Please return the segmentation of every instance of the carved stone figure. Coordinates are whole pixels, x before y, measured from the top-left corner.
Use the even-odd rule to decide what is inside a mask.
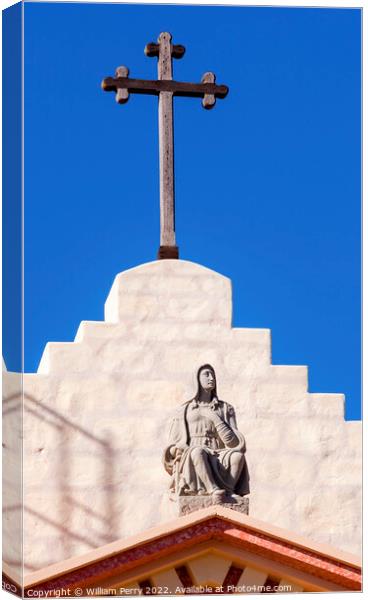
[[[181,406],[172,423],[169,444],[164,453],[164,463],[166,471],[172,476],[171,491],[175,496],[212,496],[215,502],[228,502],[226,498],[237,501],[249,493],[249,478],[245,455],[245,441],[243,436],[237,429],[235,413],[233,406],[217,398],[216,373],[211,365],[206,364],[200,367],[197,373],[198,390],[194,398]]]

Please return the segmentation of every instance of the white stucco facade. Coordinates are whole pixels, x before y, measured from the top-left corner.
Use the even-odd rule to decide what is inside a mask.
[[[211,363],[216,371],[219,397],[235,407],[239,429],[247,441],[247,461],[250,473],[250,516],[321,542],[355,553],[360,551],[361,510],[361,423],[344,421],[344,396],[340,394],[308,394],[308,371],[306,366],[272,366],[270,331],[265,329],[232,328],[231,280],[202,266],[182,260],[162,260],[142,265],[117,275],[106,302],[104,322],[82,322],[73,343],[47,343],[37,374],[24,375],[24,559],[27,572],[85,552],[114,540],[132,535],[176,517],[175,507],[168,497],[169,478],[162,465],[162,451],[165,446],[171,414],[179,404],[193,397],[196,389],[196,371],[201,364]],[[8,430],[5,452],[11,455],[13,442]]]

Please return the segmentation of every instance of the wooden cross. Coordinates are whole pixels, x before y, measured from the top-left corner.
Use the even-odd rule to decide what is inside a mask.
[[[158,253],[158,258],[179,258],[175,235],[174,171],[173,116],[173,96],[202,97],[202,107],[209,109],[213,108],[217,98],[224,98],[228,92],[228,87],[224,85],[216,85],[214,72],[207,72],[202,76],[201,83],[192,83],[173,81],[172,76],[172,58],[182,58],[185,52],[184,46],[171,44],[172,35],[167,32],[161,32],[157,43],[149,43],[145,48],[145,54],[149,57],[158,57],[158,80],[146,80],[129,78],[129,71],[126,66],[117,67],[115,77],[108,77],[103,80],[102,85],[103,90],[116,92],[116,101],[121,105],[128,101],[130,93],[156,95],[159,99],[159,146],[160,168],[160,247]]]

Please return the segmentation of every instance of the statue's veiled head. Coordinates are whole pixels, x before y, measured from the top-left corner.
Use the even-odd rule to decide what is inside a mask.
[[[195,398],[198,401],[201,391],[204,390],[207,392],[211,391],[211,398],[216,397],[217,399],[217,391],[216,376],[214,368],[209,364],[204,364],[198,369],[197,374],[197,392]]]

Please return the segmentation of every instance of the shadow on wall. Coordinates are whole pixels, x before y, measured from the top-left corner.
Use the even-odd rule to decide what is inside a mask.
[[[50,541],[54,547],[57,541],[63,556],[72,556],[74,545],[84,545],[84,552],[115,540],[118,529],[114,486],[110,484],[114,479],[114,451],[110,436],[109,440],[96,436],[55,410],[46,406],[33,396],[24,394],[24,412],[30,415],[52,430],[53,448],[58,452],[53,477],[50,483],[55,489],[55,506],[53,514],[42,512],[34,506],[24,505],[24,512],[35,517],[37,521],[55,530],[55,539]],[[71,460],[78,461],[77,456],[72,456],[71,439],[76,435],[80,435],[87,444],[89,455],[95,455],[101,466],[96,472],[100,472],[98,486],[104,496],[102,503],[105,507],[102,512],[93,508],[94,499],[92,495],[88,502],[76,498],[75,485],[79,481],[72,481]],[[7,432],[7,417],[20,410],[21,402],[20,394],[15,394],[3,400],[3,416],[4,432]],[[21,519],[22,505],[17,502],[3,507],[4,514],[18,513],[15,519]],[[74,524],[77,516],[79,521],[81,516],[90,524],[81,533],[81,527]],[[45,563],[38,565],[25,562],[23,567],[33,571],[45,566]],[[15,498],[10,487],[15,488],[16,482],[6,484],[9,488],[7,496]],[[18,561],[8,559],[7,564],[14,567],[21,566]],[[28,468],[26,456],[24,462],[24,469]],[[43,448],[36,448],[36,452],[42,452]],[[40,488],[45,483],[40,481]],[[6,452],[7,444],[3,445]]]

